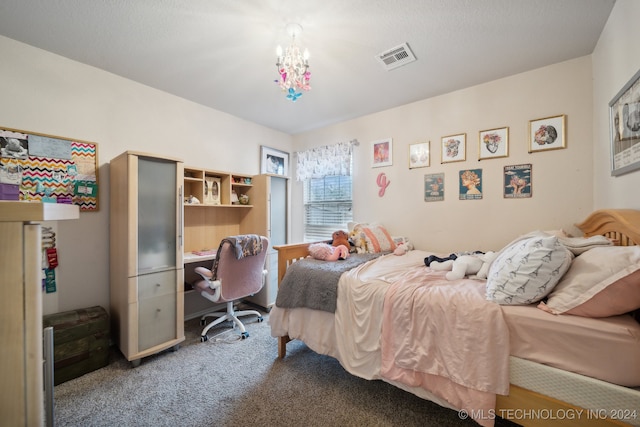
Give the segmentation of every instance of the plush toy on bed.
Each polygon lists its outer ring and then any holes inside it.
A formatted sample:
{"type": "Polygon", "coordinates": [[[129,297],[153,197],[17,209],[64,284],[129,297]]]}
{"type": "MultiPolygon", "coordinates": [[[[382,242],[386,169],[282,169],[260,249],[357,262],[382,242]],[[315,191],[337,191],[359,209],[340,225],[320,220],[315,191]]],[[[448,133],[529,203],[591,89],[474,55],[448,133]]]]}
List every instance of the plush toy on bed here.
{"type": "Polygon", "coordinates": [[[436,261],[431,262],[429,266],[432,269],[438,271],[448,271],[445,276],[449,280],[455,280],[460,279],[468,275],[474,275],[478,278],[485,279],[487,278],[490,265],[497,256],[497,253],[490,251],[485,253],[458,256],[453,260],[447,260],[442,262],[436,261]]]}
{"type": "Polygon", "coordinates": [[[315,259],[329,261],[343,260],[349,257],[349,250],[346,245],[341,244],[337,246],[334,246],[327,243],[314,243],[309,246],[309,255],[315,259]]]}
{"type": "Polygon", "coordinates": [[[341,230],[336,231],[332,233],[332,238],[331,245],[335,247],[342,245],[349,249],[349,253],[351,248],[351,243],[349,239],[349,235],[345,231],[341,230]]]}
{"type": "Polygon", "coordinates": [[[353,243],[353,247],[355,248],[354,252],[359,254],[367,252],[366,247],[367,249],[367,243],[365,237],[365,233],[358,228],[354,228],[349,234],[349,241],[353,243]]]}
{"type": "Polygon", "coordinates": [[[396,244],[396,248],[393,252],[395,256],[396,255],[400,256],[405,254],[409,251],[413,250],[414,248],[413,244],[408,240],[405,238],[400,238],[399,240],[395,242],[396,244]]]}

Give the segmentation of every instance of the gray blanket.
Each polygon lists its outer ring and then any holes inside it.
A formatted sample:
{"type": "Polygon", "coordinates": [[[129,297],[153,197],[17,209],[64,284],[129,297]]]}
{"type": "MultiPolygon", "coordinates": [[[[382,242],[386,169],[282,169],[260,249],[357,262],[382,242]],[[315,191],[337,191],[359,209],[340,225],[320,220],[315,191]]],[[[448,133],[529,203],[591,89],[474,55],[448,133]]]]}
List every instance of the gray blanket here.
{"type": "Polygon", "coordinates": [[[290,308],[303,307],[335,313],[337,300],[338,281],[343,273],[355,267],[378,257],[383,254],[377,253],[375,254],[353,254],[345,260],[333,261],[325,261],[308,258],[292,263],[288,268],[279,288],[276,300],[276,306],[283,308],[290,308]]]}

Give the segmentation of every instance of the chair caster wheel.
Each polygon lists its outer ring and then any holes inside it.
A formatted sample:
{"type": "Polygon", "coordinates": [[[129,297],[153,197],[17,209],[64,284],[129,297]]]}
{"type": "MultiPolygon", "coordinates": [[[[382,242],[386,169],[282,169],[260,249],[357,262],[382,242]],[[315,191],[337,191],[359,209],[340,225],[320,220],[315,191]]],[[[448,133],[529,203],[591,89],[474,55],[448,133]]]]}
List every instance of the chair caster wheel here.
{"type": "Polygon", "coordinates": [[[248,332],[244,332],[242,333],[241,334],[241,339],[243,340],[249,337],[249,333],[248,332]]]}
{"type": "Polygon", "coordinates": [[[200,325],[202,326],[206,325],[206,321],[205,319],[201,319],[200,321],[200,325]]]}
{"type": "Polygon", "coordinates": [[[263,322],[264,320],[265,319],[261,316],[257,318],[258,323],[259,322],[263,322]]]}
{"type": "Polygon", "coordinates": [[[206,335],[202,336],[201,335],[200,340],[201,342],[205,342],[208,341],[208,336],[206,335]]]}

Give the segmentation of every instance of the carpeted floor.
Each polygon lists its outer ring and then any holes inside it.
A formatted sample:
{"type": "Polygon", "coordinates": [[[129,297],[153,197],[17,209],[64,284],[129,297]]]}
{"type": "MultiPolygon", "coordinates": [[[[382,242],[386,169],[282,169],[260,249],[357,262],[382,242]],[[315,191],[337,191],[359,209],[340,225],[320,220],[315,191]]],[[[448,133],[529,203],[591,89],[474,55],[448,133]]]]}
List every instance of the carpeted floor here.
{"type": "MultiPolygon", "coordinates": [[[[244,322],[251,337],[239,341],[237,330],[232,330],[228,324],[212,329],[209,333],[210,340],[201,344],[199,337],[201,327],[198,318],[185,323],[186,340],[177,352],[165,352],[144,359],[139,367],[133,368],[116,349],[112,349],[110,365],[55,387],[55,426],[248,426],[478,426],[473,421],[460,419],[457,412],[443,408],[383,382],[362,380],[347,373],[335,359],[317,354],[300,342],[290,342],[288,356],[282,360],[277,359],[277,343],[270,335],[267,315],[261,324],[250,318],[244,322]]],[[[497,426],[514,425],[498,419],[497,426]]]]}

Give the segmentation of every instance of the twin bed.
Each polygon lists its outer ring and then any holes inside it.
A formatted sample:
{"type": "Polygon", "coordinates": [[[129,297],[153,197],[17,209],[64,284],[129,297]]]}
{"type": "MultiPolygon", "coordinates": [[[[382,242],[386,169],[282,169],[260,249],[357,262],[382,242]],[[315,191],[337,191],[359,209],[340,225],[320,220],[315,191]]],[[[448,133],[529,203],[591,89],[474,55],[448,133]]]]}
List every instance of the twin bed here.
{"type": "Polygon", "coordinates": [[[398,256],[392,254],[352,255],[350,268],[340,273],[334,289],[313,291],[316,295],[310,303],[305,303],[299,291],[296,303],[285,297],[305,280],[284,278],[289,267],[291,273],[308,262],[308,244],[277,245],[280,289],[277,302],[270,314],[271,334],[278,339],[278,357],[285,357],[287,341],[299,339],[316,352],[335,357],[348,372],[365,379],[380,379],[419,396],[455,410],[463,410],[480,425],[492,426],[496,416],[524,425],[640,425],[640,324],[637,320],[640,278],[640,210],[598,210],[577,226],[584,233],[585,239],[573,239],[540,232],[521,237],[505,247],[493,263],[487,281],[468,278],[452,281],[445,279],[445,273],[425,267],[425,258],[434,253],[417,250],[398,256]],[[560,275],[558,283],[542,305],[515,303],[527,294],[525,287],[541,289],[547,276],[560,275]],[[510,285],[514,304],[499,304],[486,300],[487,289],[493,288],[495,293],[508,292],[510,285]],[[565,259],[545,273],[551,252],[565,259]],[[540,262],[534,270],[525,270],[524,263],[531,263],[540,262]],[[589,236],[607,236],[606,244],[589,236]]]}

